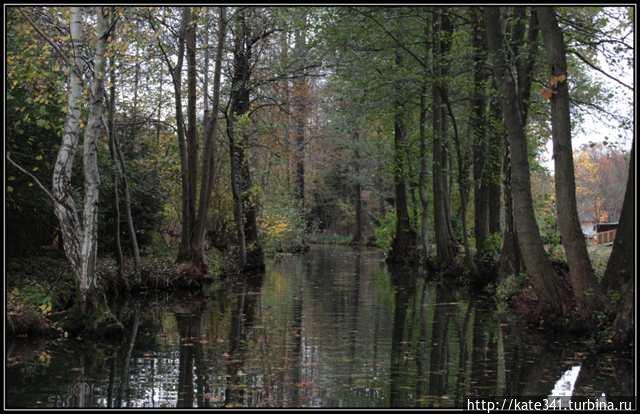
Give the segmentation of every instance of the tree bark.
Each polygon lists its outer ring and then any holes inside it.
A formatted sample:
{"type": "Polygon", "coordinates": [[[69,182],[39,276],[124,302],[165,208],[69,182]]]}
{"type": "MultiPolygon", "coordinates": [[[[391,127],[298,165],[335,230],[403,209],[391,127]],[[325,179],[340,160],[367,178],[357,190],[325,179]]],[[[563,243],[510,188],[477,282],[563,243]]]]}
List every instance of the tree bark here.
{"type": "Polygon", "coordinates": [[[549,7],[537,7],[537,13],[547,51],[552,80],[557,80],[551,100],[551,115],[557,215],[562,244],[565,250],[569,267],[569,277],[579,312],[584,316],[588,316],[599,307],[601,297],[599,288],[593,271],[578,217],[576,200],[573,155],[571,140],[570,109],[565,46],[563,35],[558,25],[553,8],[549,7]]]}
{"type": "Polygon", "coordinates": [[[105,90],[104,86],[105,70],[105,53],[108,34],[108,27],[103,7],[96,7],[96,34],[97,38],[94,59],[94,77],[91,88],[90,107],[90,113],[84,138],[83,157],[84,183],[83,235],[81,249],[81,267],[80,284],[81,304],[84,306],[90,303],[91,307],[96,304],[93,295],[97,285],[96,265],[98,240],[98,208],[100,180],[97,161],[97,146],[99,138],[105,134],[104,107],[105,90]]]}
{"type": "Polygon", "coordinates": [[[502,31],[498,8],[487,7],[485,11],[485,21],[489,46],[493,56],[494,71],[498,84],[502,85],[503,113],[510,146],[513,169],[512,174],[512,186],[515,224],[520,248],[526,269],[539,300],[539,310],[544,311],[548,310],[553,314],[565,315],[568,311],[560,280],[552,266],[545,252],[534,213],[530,177],[527,144],[523,129],[522,118],[519,108],[515,83],[508,70],[504,55],[502,31]]]}

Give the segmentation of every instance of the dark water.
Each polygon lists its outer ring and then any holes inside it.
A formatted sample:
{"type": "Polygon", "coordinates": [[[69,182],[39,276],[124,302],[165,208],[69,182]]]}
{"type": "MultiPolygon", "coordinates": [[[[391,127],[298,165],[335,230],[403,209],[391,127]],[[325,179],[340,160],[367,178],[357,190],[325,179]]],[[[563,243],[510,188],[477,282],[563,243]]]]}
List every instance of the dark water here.
{"type": "Polygon", "coordinates": [[[634,394],[633,361],[611,354],[591,355],[584,345],[550,340],[546,341],[508,321],[480,298],[473,299],[447,286],[416,279],[414,283],[397,284],[396,280],[413,280],[411,272],[391,275],[377,250],[357,252],[345,247],[315,247],[305,256],[287,256],[271,263],[263,279],[213,285],[207,297],[158,297],[118,308],[118,316],[127,327],[127,338],[119,343],[94,343],[77,337],[46,342],[15,342],[7,345],[7,407],[393,407],[464,407],[466,397],[564,394],[617,396],[634,394]]]}

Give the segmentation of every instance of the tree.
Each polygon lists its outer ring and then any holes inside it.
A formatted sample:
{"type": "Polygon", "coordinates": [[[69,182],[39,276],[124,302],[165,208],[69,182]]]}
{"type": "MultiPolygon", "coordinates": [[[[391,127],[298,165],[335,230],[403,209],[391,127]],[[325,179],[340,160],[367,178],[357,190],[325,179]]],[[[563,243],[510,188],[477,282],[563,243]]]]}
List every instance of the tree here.
{"type": "Polygon", "coordinates": [[[433,186],[434,208],[434,226],[438,261],[443,265],[447,265],[455,255],[456,247],[454,241],[450,223],[450,207],[448,202],[447,167],[447,130],[446,123],[447,111],[443,93],[446,89],[445,82],[446,70],[443,58],[448,52],[450,45],[451,28],[449,20],[442,10],[435,10],[433,18],[433,28],[432,32],[433,40],[433,68],[434,76],[432,92],[433,130],[433,186]]]}
{"type": "MultiPolygon", "coordinates": [[[[416,244],[416,235],[410,224],[407,203],[406,172],[407,155],[406,104],[402,97],[403,87],[401,80],[397,80],[397,84],[394,119],[394,130],[395,172],[394,176],[395,186],[396,222],[396,230],[389,259],[398,262],[414,257],[416,244]]],[[[403,63],[402,55],[400,50],[396,50],[395,55],[395,63],[398,70],[401,70],[403,63]]]]}
{"type": "MultiPolygon", "coordinates": [[[[191,242],[191,260],[195,266],[199,267],[202,273],[207,273],[207,268],[204,259],[204,245],[207,222],[207,216],[214,184],[215,174],[215,142],[218,123],[218,116],[220,96],[221,71],[226,31],[226,7],[221,7],[219,13],[218,28],[213,85],[213,97],[211,110],[207,106],[207,99],[205,99],[205,113],[204,148],[202,156],[202,173],[198,208],[194,223],[193,238],[191,242]]],[[[205,64],[205,81],[209,70],[205,64]]],[[[204,92],[206,98],[208,94],[208,89],[205,85],[204,92]]]]}
{"type": "Polygon", "coordinates": [[[520,111],[514,79],[508,74],[509,67],[504,56],[502,28],[499,8],[485,8],[485,21],[489,47],[493,57],[494,75],[502,90],[502,105],[505,125],[511,150],[512,168],[512,191],[514,207],[514,219],[521,253],[528,275],[537,294],[539,302],[539,310],[547,311],[552,314],[563,315],[568,312],[566,300],[561,283],[547,256],[543,246],[533,209],[533,203],[531,191],[529,165],[526,139],[523,128],[522,115],[520,111]]]}
{"type": "Polygon", "coordinates": [[[551,88],[551,115],[557,210],[557,214],[562,243],[565,249],[569,268],[569,277],[579,312],[586,316],[595,310],[601,298],[580,225],[577,211],[573,157],[571,142],[570,107],[567,77],[567,68],[565,46],[562,32],[558,24],[552,7],[538,7],[537,12],[547,51],[551,72],[549,84],[551,88]]]}
{"type": "Polygon", "coordinates": [[[635,173],[634,169],[635,151],[635,138],[632,143],[631,153],[626,191],[617,233],[602,284],[607,287],[608,292],[618,291],[622,293],[622,300],[617,310],[617,314],[614,324],[615,334],[614,338],[617,343],[621,344],[633,337],[634,319],[633,305],[634,299],[634,281],[635,273],[634,268],[635,242],[634,234],[635,226],[635,205],[634,201],[635,195],[635,173]]]}

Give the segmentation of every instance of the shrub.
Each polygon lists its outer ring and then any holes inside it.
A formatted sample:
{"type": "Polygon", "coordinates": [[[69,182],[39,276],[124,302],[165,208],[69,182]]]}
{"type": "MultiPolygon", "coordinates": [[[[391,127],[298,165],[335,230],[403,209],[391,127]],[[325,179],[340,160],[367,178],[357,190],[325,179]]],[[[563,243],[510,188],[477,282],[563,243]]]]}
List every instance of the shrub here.
{"type": "Polygon", "coordinates": [[[376,227],[374,231],[375,237],[375,242],[376,246],[386,251],[390,249],[395,235],[396,223],[396,216],[395,209],[393,209],[386,212],[386,213],[381,219],[379,223],[376,227]]]}

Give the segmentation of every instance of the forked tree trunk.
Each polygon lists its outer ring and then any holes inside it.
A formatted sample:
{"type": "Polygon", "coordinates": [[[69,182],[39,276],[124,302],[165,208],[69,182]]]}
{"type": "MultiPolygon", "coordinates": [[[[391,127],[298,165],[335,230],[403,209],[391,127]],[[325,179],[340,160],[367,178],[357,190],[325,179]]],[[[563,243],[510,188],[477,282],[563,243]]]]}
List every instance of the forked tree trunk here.
{"type": "Polygon", "coordinates": [[[565,46],[563,36],[556,19],[553,8],[549,7],[537,7],[538,18],[546,46],[551,71],[551,79],[555,85],[551,99],[551,116],[557,212],[558,221],[562,244],[565,250],[569,267],[569,277],[579,312],[586,317],[599,307],[601,300],[600,289],[595,278],[578,217],[576,200],[573,155],[571,140],[570,109],[565,46]]]}
{"type": "MultiPolygon", "coordinates": [[[[207,214],[211,198],[215,177],[215,167],[214,163],[215,157],[215,140],[216,136],[220,91],[220,86],[222,59],[222,54],[226,29],[226,8],[221,7],[219,16],[217,44],[214,73],[213,86],[213,99],[211,111],[206,107],[205,117],[204,148],[202,158],[202,175],[198,209],[192,243],[192,261],[194,265],[198,267],[206,274],[207,269],[204,258],[204,244],[207,220],[207,214]]],[[[205,87],[205,94],[208,94],[208,87],[205,87]]],[[[208,73],[208,65],[205,65],[205,69],[208,73]]]]}
{"type": "Polygon", "coordinates": [[[515,224],[520,248],[526,269],[539,301],[539,310],[547,311],[551,314],[564,315],[568,312],[567,305],[567,298],[564,294],[561,281],[552,266],[545,252],[534,213],[532,196],[527,146],[516,91],[516,86],[513,79],[508,72],[504,55],[503,43],[502,26],[499,15],[499,9],[488,7],[485,11],[485,21],[489,46],[493,56],[493,62],[494,72],[499,85],[502,85],[503,105],[503,111],[511,152],[512,166],[512,187],[515,224]]]}

